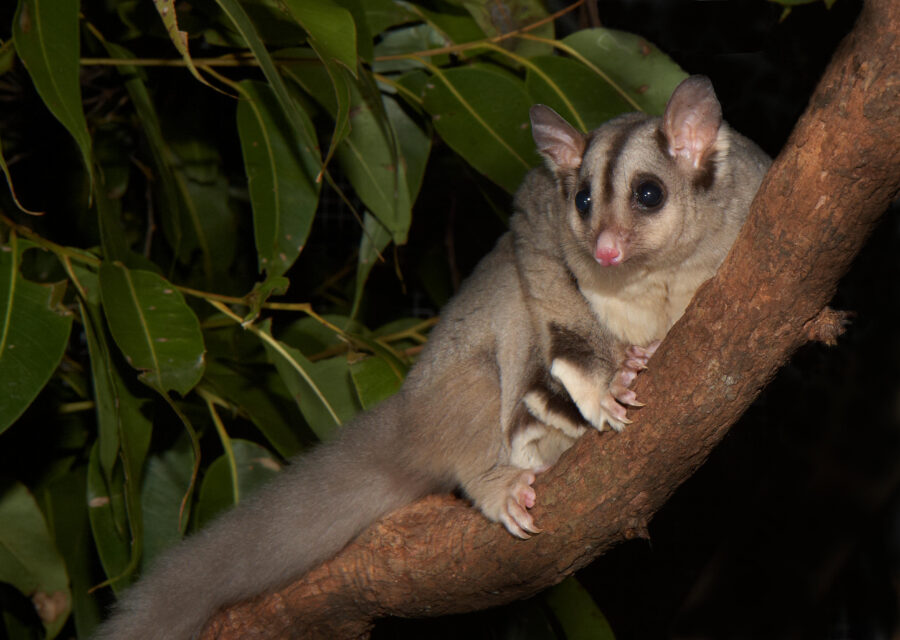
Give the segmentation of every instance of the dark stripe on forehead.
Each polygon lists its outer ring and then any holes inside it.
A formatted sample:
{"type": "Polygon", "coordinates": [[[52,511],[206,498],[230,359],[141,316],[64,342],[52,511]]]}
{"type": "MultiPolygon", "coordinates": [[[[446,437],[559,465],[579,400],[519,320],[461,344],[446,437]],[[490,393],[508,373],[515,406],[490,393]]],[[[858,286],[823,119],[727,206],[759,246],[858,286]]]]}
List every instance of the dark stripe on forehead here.
{"type": "Polygon", "coordinates": [[[623,124],[622,129],[616,133],[606,153],[607,161],[605,171],[603,187],[604,201],[608,204],[611,202],[614,194],[613,177],[618,164],[619,159],[626,144],[635,129],[643,123],[644,119],[636,119],[623,124]]]}

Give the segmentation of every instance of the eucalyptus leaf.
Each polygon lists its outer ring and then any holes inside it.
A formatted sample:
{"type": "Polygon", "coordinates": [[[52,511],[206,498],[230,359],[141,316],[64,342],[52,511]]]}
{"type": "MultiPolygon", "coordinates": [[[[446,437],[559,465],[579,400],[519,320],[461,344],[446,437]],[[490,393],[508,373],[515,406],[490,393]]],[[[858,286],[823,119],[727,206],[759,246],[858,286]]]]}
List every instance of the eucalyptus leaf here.
{"type": "Polygon", "coordinates": [[[629,102],[644,112],[655,115],[662,115],[668,99],[676,87],[688,74],[656,47],[639,36],[611,29],[595,28],[578,31],[564,38],[561,43],[572,49],[594,67],[591,71],[594,75],[609,84],[629,102]]]}
{"type": "Polygon", "coordinates": [[[37,91],[48,108],[75,140],[80,150],[84,164],[92,183],[94,179],[90,136],[82,107],[79,74],[80,69],[79,18],[79,3],[75,0],[63,2],[43,2],[39,0],[19,0],[12,27],[16,50],[29,73],[37,91]]]}
{"type": "Polygon", "coordinates": [[[535,69],[529,67],[526,76],[526,88],[534,103],[540,103],[551,107],[573,125],[586,132],[596,128],[611,118],[634,109],[611,85],[592,72],[583,64],[575,59],[558,56],[540,56],[529,60],[535,69]]]}
{"type": "Polygon", "coordinates": [[[202,527],[220,513],[248,497],[278,474],[282,466],[281,462],[263,447],[253,442],[234,438],[231,442],[236,465],[238,496],[234,495],[234,479],[226,456],[222,455],[213,462],[208,469],[201,486],[197,511],[198,525],[202,527]]]}
{"type": "Polygon", "coordinates": [[[605,616],[595,603],[586,589],[579,583],[575,577],[570,577],[543,593],[543,599],[547,603],[565,634],[566,640],[614,640],[615,636],[605,616]]]}
{"type": "Polygon", "coordinates": [[[517,189],[528,169],[539,163],[530,134],[528,111],[531,105],[531,100],[522,82],[510,74],[485,66],[473,65],[441,71],[432,68],[434,74],[424,92],[424,107],[431,115],[434,126],[443,139],[470,164],[494,182],[511,193],[517,189]]]}
{"type": "Polygon", "coordinates": [[[211,86],[200,74],[194,64],[189,51],[188,32],[179,29],[175,0],[154,0],[153,4],[156,8],[165,27],[170,39],[184,61],[191,74],[199,81],[206,85],[211,86]]]}
{"type": "Polygon", "coordinates": [[[94,545],[91,535],[86,502],[86,466],[80,466],[51,481],[45,492],[45,500],[48,505],[48,522],[53,537],[65,561],[71,584],[73,616],[78,637],[87,637],[101,620],[101,607],[96,597],[89,592],[95,582],[93,572],[94,545]]]}
{"type": "Polygon", "coordinates": [[[272,372],[270,367],[250,366],[245,363],[228,363],[211,358],[204,378],[217,392],[245,412],[278,453],[287,458],[299,452],[304,447],[299,435],[298,423],[301,417],[295,404],[291,401],[283,384],[276,374],[272,372]]]}
{"type": "Polygon", "coordinates": [[[89,493],[94,496],[89,502],[92,528],[105,547],[101,554],[108,577],[115,578],[132,572],[137,566],[143,547],[143,526],[140,491],[143,466],[150,444],[152,424],[142,411],[144,402],[130,391],[112,354],[98,305],[88,300],[82,303],[82,314],[93,374],[98,436],[89,464],[88,485],[89,493]]]}
{"type": "Polygon", "coordinates": [[[182,250],[186,254],[199,248],[206,286],[211,288],[222,282],[234,260],[238,241],[237,228],[237,219],[228,190],[229,186],[224,176],[217,172],[208,181],[201,181],[191,178],[188,172],[178,168],[174,173],[186,215],[183,219],[188,223],[183,228],[182,250]]]}
{"type": "Polygon", "coordinates": [[[350,366],[351,375],[362,407],[367,410],[397,392],[402,384],[403,378],[394,370],[389,362],[376,356],[370,356],[354,362],[350,366]]]}
{"type": "Polygon", "coordinates": [[[88,466],[87,489],[88,511],[94,543],[104,571],[110,580],[110,586],[117,595],[129,585],[133,578],[132,570],[138,566],[132,555],[131,535],[125,505],[124,477],[120,471],[113,476],[112,480],[108,481],[100,465],[98,446],[96,442],[91,450],[88,466]]]}
{"type": "Polygon", "coordinates": [[[53,287],[32,282],[22,277],[19,272],[22,250],[33,245],[12,234],[8,245],[0,245],[0,390],[0,434],[17,420],[46,384],[62,359],[70,333],[72,317],[62,315],[56,308],[53,287]]]}
{"type": "Polygon", "coordinates": [[[48,638],[56,637],[65,623],[71,609],[72,599],[65,563],[53,541],[43,515],[34,498],[24,485],[16,482],[0,484],[0,581],[11,584],[34,603],[48,638]]]}
{"type": "Polygon", "coordinates": [[[272,58],[248,15],[237,0],[215,0],[237,29],[258,61],[261,69],[266,78],[295,134],[302,143],[302,153],[315,158],[317,146],[314,131],[305,113],[290,95],[272,58]]]}
{"type": "MultiPolygon", "coordinates": [[[[547,17],[547,12],[541,0],[504,0],[500,4],[494,0],[467,0],[462,3],[488,37],[497,37],[523,28],[547,17]]],[[[541,54],[550,54],[553,47],[549,44],[527,39],[508,39],[501,44],[521,56],[530,57],[541,54]]],[[[553,23],[550,21],[529,30],[529,34],[551,40],[554,36],[553,23]]]]}
{"type": "Polygon", "coordinates": [[[172,447],[148,458],[140,493],[140,506],[144,528],[144,541],[141,565],[145,570],[161,552],[181,540],[183,534],[182,523],[188,520],[181,516],[181,507],[183,498],[190,485],[195,461],[192,447],[188,438],[182,435],[172,447]]]}
{"type": "Polygon", "coordinates": [[[487,35],[470,13],[460,9],[455,11],[451,10],[445,5],[439,10],[417,5],[407,4],[407,8],[426,23],[436,30],[444,40],[443,46],[465,43],[485,39],[487,35]]]}
{"type": "MultiPolygon", "coordinates": [[[[356,192],[371,212],[390,232],[395,243],[405,244],[411,220],[412,201],[408,184],[406,164],[401,155],[393,125],[378,113],[379,109],[363,99],[359,93],[354,91],[350,120],[352,130],[337,150],[336,157],[344,173],[356,192]]],[[[394,100],[389,96],[384,96],[383,101],[386,105],[394,100]]]]}
{"type": "MultiPolygon", "coordinates": [[[[185,262],[190,258],[190,248],[184,240],[184,226],[188,224],[184,203],[179,192],[179,186],[175,176],[172,154],[164,137],[158,114],[147,87],[143,70],[128,64],[117,67],[135,110],[155,168],[155,182],[160,203],[159,209],[163,230],[178,258],[185,262]]],[[[129,50],[115,43],[102,42],[111,57],[129,59],[135,57],[129,50]]],[[[131,258],[124,262],[130,267],[137,266],[131,258]]],[[[106,256],[113,259],[120,259],[113,256],[106,256]]]]}
{"type": "Polygon", "coordinates": [[[351,13],[331,0],[318,0],[311,2],[304,0],[284,0],[284,4],[297,21],[308,32],[308,42],[323,61],[335,61],[340,63],[355,76],[356,70],[356,27],[351,13]]]}
{"type": "Polygon", "coordinates": [[[241,84],[245,99],[238,104],[237,120],[253,209],[256,244],[260,270],[265,269],[270,276],[280,276],[292,265],[305,244],[318,201],[319,185],[315,180],[317,158],[306,154],[290,128],[286,124],[271,89],[262,83],[246,81],[241,84]]]}
{"type": "Polygon", "coordinates": [[[140,380],[162,393],[173,389],[184,396],[200,379],[204,369],[204,346],[197,317],[185,302],[181,293],[163,278],[154,273],[138,270],[130,270],[119,263],[104,262],[100,269],[100,283],[103,306],[113,337],[131,365],[141,371],[140,380]]]}
{"type": "MultiPolygon", "coordinates": [[[[272,339],[264,341],[266,351],[311,429],[322,440],[330,439],[337,428],[351,419],[360,408],[351,380],[348,363],[345,357],[335,357],[314,363],[308,360],[299,350],[280,341],[272,339]]],[[[271,338],[267,323],[259,330],[271,338]]]]}

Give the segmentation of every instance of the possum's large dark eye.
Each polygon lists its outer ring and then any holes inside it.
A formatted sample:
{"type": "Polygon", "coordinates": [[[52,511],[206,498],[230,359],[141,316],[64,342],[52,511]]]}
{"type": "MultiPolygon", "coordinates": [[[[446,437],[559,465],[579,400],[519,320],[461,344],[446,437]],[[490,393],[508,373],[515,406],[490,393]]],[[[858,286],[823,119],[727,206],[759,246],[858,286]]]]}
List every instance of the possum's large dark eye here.
{"type": "Polygon", "coordinates": [[[665,193],[663,188],[656,180],[650,179],[644,179],[636,186],[633,193],[635,202],[644,209],[655,209],[662,205],[665,199],[665,193]]]}
{"type": "Polygon", "coordinates": [[[591,196],[590,189],[583,189],[575,194],[575,205],[580,214],[585,215],[589,212],[591,205],[591,196]]]}

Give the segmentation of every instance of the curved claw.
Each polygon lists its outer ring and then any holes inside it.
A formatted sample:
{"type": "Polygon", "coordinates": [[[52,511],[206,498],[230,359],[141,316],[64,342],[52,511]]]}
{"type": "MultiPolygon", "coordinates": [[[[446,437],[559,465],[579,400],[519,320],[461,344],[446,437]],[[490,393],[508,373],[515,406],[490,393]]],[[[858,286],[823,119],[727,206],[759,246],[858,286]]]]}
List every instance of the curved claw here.
{"type": "Polygon", "coordinates": [[[536,504],[536,494],[532,486],[535,479],[535,472],[523,470],[516,478],[511,486],[503,508],[498,518],[511,534],[522,539],[529,539],[531,534],[536,534],[541,532],[528,510],[536,504]]]}

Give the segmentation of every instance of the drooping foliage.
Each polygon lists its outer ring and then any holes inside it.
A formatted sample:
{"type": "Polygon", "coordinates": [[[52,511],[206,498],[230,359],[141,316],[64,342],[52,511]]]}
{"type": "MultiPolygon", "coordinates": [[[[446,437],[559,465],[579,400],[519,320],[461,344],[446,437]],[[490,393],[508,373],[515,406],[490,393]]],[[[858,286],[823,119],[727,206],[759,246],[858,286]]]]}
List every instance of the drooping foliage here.
{"type": "MultiPolygon", "coordinates": [[[[540,101],[585,131],[626,110],[658,113],[684,72],[651,44],[635,35],[601,28],[583,29],[560,38],[554,19],[538,0],[405,2],[390,0],[203,0],[194,3],[19,0],[0,49],[0,164],[9,187],[0,197],[0,465],[0,583],[0,609],[9,638],[88,634],[106,605],[163,549],[245,496],[298,453],[397,389],[434,321],[391,307],[367,283],[374,267],[404,288],[412,277],[402,259],[412,230],[450,215],[423,191],[423,184],[442,185],[508,217],[510,196],[528,170],[539,163],[529,132],[528,108],[540,101]],[[340,245],[325,239],[336,209],[351,214],[340,245]]],[[[608,632],[576,585],[569,584],[546,599],[561,628],[608,632]],[[575,612],[572,597],[586,601],[575,612]]],[[[424,288],[434,309],[449,286],[442,270],[424,288]]],[[[438,265],[453,262],[443,242],[426,251],[438,265]]]]}

